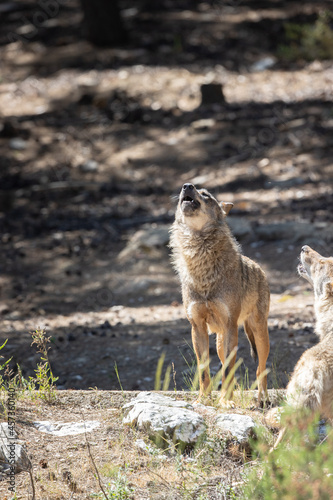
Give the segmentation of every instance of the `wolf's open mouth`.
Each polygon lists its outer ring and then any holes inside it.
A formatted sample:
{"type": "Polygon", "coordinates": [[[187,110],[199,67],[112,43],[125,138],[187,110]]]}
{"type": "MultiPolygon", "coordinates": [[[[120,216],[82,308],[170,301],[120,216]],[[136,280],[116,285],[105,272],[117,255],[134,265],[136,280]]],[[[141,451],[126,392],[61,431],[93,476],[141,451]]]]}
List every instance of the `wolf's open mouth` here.
{"type": "Polygon", "coordinates": [[[298,270],[300,273],[304,273],[306,272],[304,267],[302,263],[299,263],[298,266],[298,270]]]}
{"type": "Polygon", "coordinates": [[[186,194],[186,195],[181,196],[180,201],[181,206],[184,213],[190,214],[194,213],[194,211],[200,207],[200,202],[196,198],[186,194]]]}
{"type": "Polygon", "coordinates": [[[188,196],[184,196],[181,201],[182,202],[194,202],[194,199],[192,197],[188,196]]]}
{"type": "Polygon", "coordinates": [[[305,267],[302,263],[301,261],[298,265],[297,269],[299,274],[304,277],[304,276],[308,276],[308,273],[305,267]]]}

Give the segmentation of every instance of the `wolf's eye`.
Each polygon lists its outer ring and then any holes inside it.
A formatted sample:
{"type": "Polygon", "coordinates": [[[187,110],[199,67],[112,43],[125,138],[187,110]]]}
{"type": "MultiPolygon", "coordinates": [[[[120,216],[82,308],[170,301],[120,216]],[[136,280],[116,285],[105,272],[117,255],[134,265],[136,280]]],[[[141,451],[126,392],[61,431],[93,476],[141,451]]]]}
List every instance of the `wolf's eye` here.
{"type": "Polygon", "coordinates": [[[211,197],[209,195],[205,193],[201,193],[204,198],[208,199],[211,197]]]}

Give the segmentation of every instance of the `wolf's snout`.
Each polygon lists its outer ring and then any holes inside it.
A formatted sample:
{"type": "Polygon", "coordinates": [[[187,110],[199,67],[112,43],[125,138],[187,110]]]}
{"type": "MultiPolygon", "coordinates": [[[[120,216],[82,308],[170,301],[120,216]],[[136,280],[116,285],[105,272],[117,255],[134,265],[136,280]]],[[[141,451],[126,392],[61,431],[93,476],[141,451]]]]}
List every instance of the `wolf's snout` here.
{"type": "Polygon", "coordinates": [[[193,191],[194,187],[194,185],[190,183],[185,183],[182,188],[182,190],[186,192],[191,191],[193,191]]]}
{"type": "Polygon", "coordinates": [[[194,214],[196,210],[200,207],[200,202],[198,198],[197,192],[194,185],[190,183],[185,183],[182,188],[179,200],[182,213],[186,216],[190,216],[194,214]]]}
{"type": "Polygon", "coordinates": [[[181,202],[194,202],[194,200],[196,197],[196,193],[194,185],[190,183],[185,183],[182,188],[181,194],[180,199],[181,197],[181,202]]]}

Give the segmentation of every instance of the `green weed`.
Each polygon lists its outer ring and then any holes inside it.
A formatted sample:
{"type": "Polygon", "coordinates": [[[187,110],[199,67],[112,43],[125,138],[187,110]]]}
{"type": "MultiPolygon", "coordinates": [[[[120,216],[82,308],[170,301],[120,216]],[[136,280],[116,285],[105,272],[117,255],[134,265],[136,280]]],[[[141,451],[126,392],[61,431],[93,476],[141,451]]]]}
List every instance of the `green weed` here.
{"type": "Polygon", "coordinates": [[[115,361],[114,368],[115,372],[120,388],[121,391],[124,396],[124,391],[122,386],[119,373],[117,364],[115,361]]]}
{"type": "MultiPolygon", "coordinates": [[[[46,331],[42,329],[37,329],[31,333],[32,337],[32,341],[31,345],[37,345],[37,351],[40,355],[40,361],[37,365],[34,377],[25,378],[19,365],[17,365],[17,372],[13,377],[13,371],[8,367],[12,357],[0,365],[0,389],[6,391],[10,388],[14,388],[17,398],[27,392],[32,399],[38,397],[48,403],[52,403],[56,400],[55,383],[59,378],[54,376],[48,356],[48,352],[50,348],[47,344],[51,341],[51,337],[46,337],[46,331]]],[[[7,339],[1,347],[0,345],[0,350],[6,345],[7,339]]]]}
{"type": "Polygon", "coordinates": [[[164,354],[163,352],[158,361],[156,370],[155,375],[155,381],[154,390],[156,391],[160,391],[162,386],[162,391],[168,391],[170,385],[171,375],[171,365],[168,365],[164,377],[163,386],[161,380],[162,376],[162,372],[165,359],[165,352],[164,354]]]}
{"type": "Polygon", "coordinates": [[[333,59],[333,32],[331,25],[333,14],[329,11],[325,11],[320,13],[314,24],[306,24],[302,25],[293,23],[286,23],[284,26],[285,32],[286,44],[279,46],[277,53],[280,58],[289,61],[295,61],[301,59],[309,61],[317,59],[333,59]]]}
{"type": "Polygon", "coordinates": [[[105,494],[101,492],[101,493],[91,495],[93,498],[109,500],[129,500],[134,498],[134,489],[129,485],[126,474],[126,469],[120,468],[119,469],[114,479],[110,482],[105,490],[105,494]]]}
{"type": "Polygon", "coordinates": [[[267,437],[259,436],[258,442],[253,445],[259,457],[258,464],[247,477],[246,485],[243,496],[244,500],[281,500],[299,500],[308,499],[323,500],[332,498],[333,484],[333,476],[331,472],[333,468],[333,437],[331,433],[323,442],[319,443],[318,428],[319,417],[314,417],[304,411],[297,415],[288,413],[283,420],[283,425],[287,425],[288,431],[284,439],[273,453],[268,453],[271,443],[267,442],[267,437]]]}
{"type": "Polygon", "coordinates": [[[29,389],[36,387],[37,389],[38,397],[48,403],[54,403],[56,399],[56,391],[55,382],[59,379],[53,373],[48,355],[48,352],[50,348],[48,345],[51,341],[52,337],[47,337],[45,329],[37,329],[33,332],[31,332],[32,337],[32,341],[31,345],[36,345],[37,351],[40,355],[41,362],[38,363],[35,372],[35,377],[29,377],[29,389]]]}
{"type": "MultiPolygon", "coordinates": [[[[3,390],[7,390],[8,387],[6,386],[8,385],[6,381],[8,370],[8,364],[11,360],[12,358],[9,359],[0,364],[0,389],[3,390]]],[[[0,346],[0,351],[4,348],[8,340],[7,338],[4,343],[0,346]]],[[[0,356],[0,360],[4,358],[1,354],[0,356]]]]}

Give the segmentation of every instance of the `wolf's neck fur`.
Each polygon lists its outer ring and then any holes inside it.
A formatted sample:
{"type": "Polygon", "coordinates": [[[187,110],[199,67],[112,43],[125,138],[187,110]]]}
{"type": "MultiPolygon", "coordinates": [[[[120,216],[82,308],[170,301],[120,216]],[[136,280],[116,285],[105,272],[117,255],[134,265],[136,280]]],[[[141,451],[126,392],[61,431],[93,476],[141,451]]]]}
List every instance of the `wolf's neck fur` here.
{"type": "Polygon", "coordinates": [[[238,261],[237,256],[240,255],[240,248],[230,231],[229,227],[223,221],[218,224],[207,228],[201,231],[192,231],[184,224],[175,222],[172,228],[171,245],[173,249],[173,261],[177,271],[180,276],[182,283],[186,282],[194,290],[201,294],[206,295],[213,290],[215,284],[218,278],[221,279],[221,274],[226,275],[234,269],[238,261]]]}
{"type": "Polygon", "coordinates": [[[320,341],[329,337],[333,339],[333,310],[331,298],[325,297],[315,297],[315,307],[316,325],[315,329],[316,333],[320,338],[320,341]]]}

